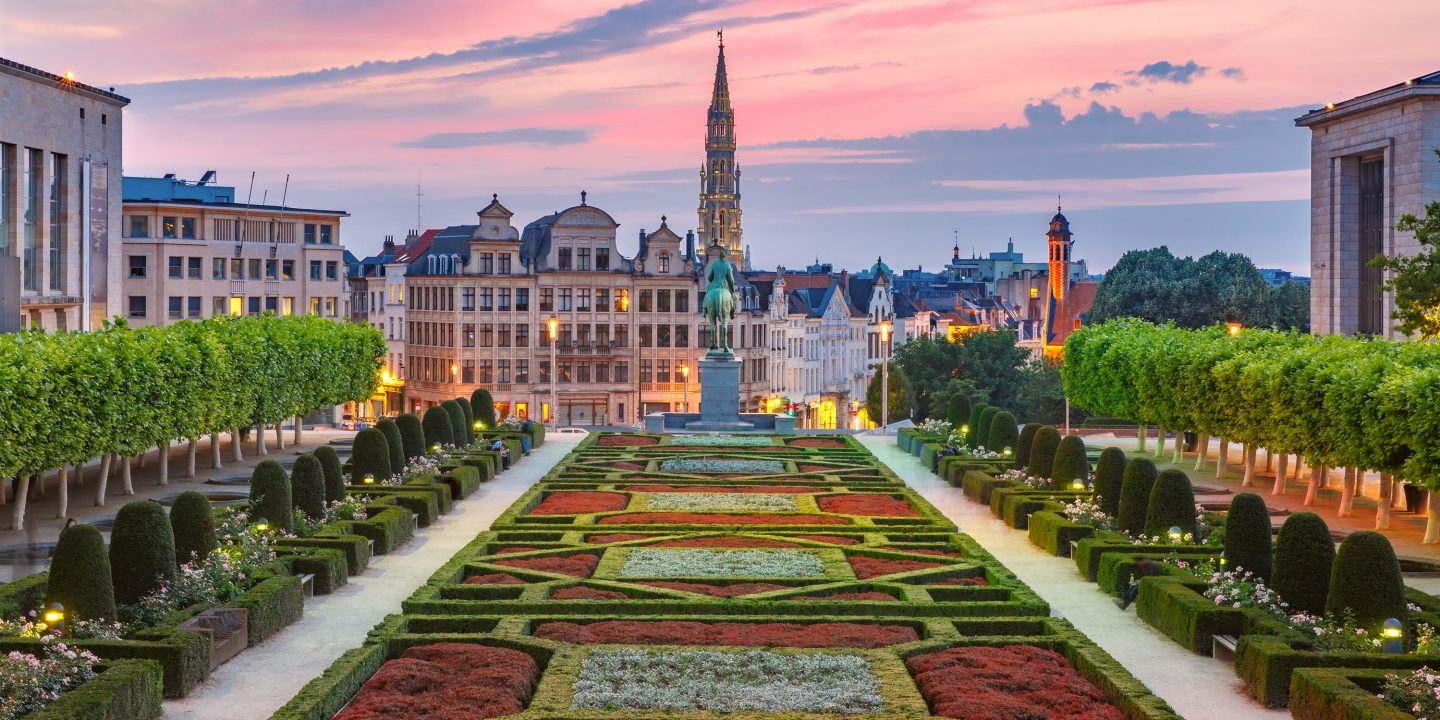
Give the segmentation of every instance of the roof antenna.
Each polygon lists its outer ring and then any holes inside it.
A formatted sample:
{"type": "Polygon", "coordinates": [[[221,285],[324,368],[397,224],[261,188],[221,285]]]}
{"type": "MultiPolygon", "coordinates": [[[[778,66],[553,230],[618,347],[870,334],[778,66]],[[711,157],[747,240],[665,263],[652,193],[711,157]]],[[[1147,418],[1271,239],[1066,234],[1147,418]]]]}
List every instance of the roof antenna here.
{"type": "Polygon", "coordinates": [[[1057,214],[1061,214],[1061,209],[1062,205],[1061,200],[1061,195],[1057,194],[1057,214]]]}
{"type": "Polygon", "coordinates": [[[424,193],[421,181],[421,171],[417,170],[416,196],[417,200],[416,210],[417,214],[417,221],[416,225],[417,229],[424,227],[423,221],[422,204],[422,200],[424,193]]]}

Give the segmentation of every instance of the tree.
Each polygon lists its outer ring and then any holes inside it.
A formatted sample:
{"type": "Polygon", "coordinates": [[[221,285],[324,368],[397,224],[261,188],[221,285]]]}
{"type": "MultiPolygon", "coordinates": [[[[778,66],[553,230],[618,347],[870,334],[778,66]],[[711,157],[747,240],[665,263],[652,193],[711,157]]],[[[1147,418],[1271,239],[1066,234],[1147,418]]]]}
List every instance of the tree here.
{"type": "MultiPolygon", "coordinates": [[[[984,444],[988,442],[994,418],[1002,411],[999,407],[991,406],[986,406],[980,415],[977,426],[972,428],[972,432],[977,439],[977,444],[984,444]]],[[[1000,448],[987,447],[987,450],[998,451],[1000,448]]]]}
{"type": "Polygon", "coordinates": [[[314,454],[321,464],[325,479],[326,502],[332,502],[345,499],[346,493],[342,465],[336,452],[333,448],[327,445],[322,445],[315,450],[314,454]]]}
{"type": "MultiPolygon", "coordinates": [[[[1154,249],[1128,251],[1123,255],[1101,283],[1086,319],[1090,325],[1128,317],[1144,319],[1154,323],[1173,322],[1180,327],[1196,328],[1236,320],[1250,327],[1267,327],[1278,318],[1288,321],[1299,320],[1293,312],[1277,313],[1271,303],[1276,299],[1251,261],[1245,255],[1215,251],[1198,259],[1175,257],[1165,245],[1154,249]]],[[[1280,299],[1293,300],[1289,291],[1280,299]]],[[[1308,310],[1304,319],[1308,325],[1308,310]]]]}
{"type": "MultiPolygon", "coordinates": [[[[918,336],[896,347],[891,367],[899,365],[910,379],[916,403],[923,409],[929,409],[931,395],[937,393],[945,394],[952,380],[968,381],[978,392],[978,400],[1004,407],[1013,407],[1023,379],[1021,369],[1029,359],[1029,351],[1016,345],[1016,335],[1010,331],[983,331],[970,334],[953,342],[943,337],[918,336]]],[[[926,414],[938,416],[936,412],[926,414]]]]}
{"type": "Polygon", "coordinates": [[[264,522],[278,530],[290,531],[293,526],[293,507],[290,481],[283,467],[273,460],[266,460],[257,465],[253,473],[249,491],[249,496],[252,515],[257,522],[264,522]]]}
{"type": "Polygon", "coordinates": [[[475,420],[482,423],[482,430],[492,430],[496,425],[496,416],[493,398],[488,390],[483,388],[478,388],[473,392],[470,400],[475,420]]]}
{"type": "MultiPolygon", "coordinates": [[[[906,371],[893,361],[888,365],[889,417],[883,424],[887,425],[907,418],[911,416],[910,389],[906,371]]],[[[867,416],[873,420],[882,417],[882,404],[881,400],[883,379],[881,369],[878,368],[867,389],[865,408],[867,416]]]]}
{"type": "Polygon", "coordinates": [[[360,485],[368,475],[379,481],[391,476],[390,470],[391,466],[388,442],[384,434],[375,428],[368,428],[358,432],[354,438],[350,470],[351,476],[351,484],[360,485]]]}
{"type": "Polygon", "coordinates": [[[1398,619],[1404,626],[1408,614],[1405,587],[1398,560],[1388,539],[1380,533],[1373,531],[1358,531],[1349,535],[1341,544],[1335,555],[1325,609],[1331,616],[1342,617],[1348,612],[1352,614],[1359,625],[1374,634],[1384,621],[1391,618],[1398,619]]]}
{"type": "Polygon", "coordinates": [[[89,620],[112,619],[116,618],[116,605],[112,582],[112,571],[103,536],[97,528],[88,524],[76,524],[62,531],[51,559],[46,590],[46,604],[60,602],[71,620],[89,620]]]}
{"type": "Polygon", "coordinates": [[[1015,418],[1011,413],[1002,411],[996,414],[992,420],[986,447],[995,452],[1002,452],[1008,448],[1014,454],[1018,439],[1017,425],[1015,418]]]}
{"type": "Polygon", "coordinates": [[[474,427],[475,419],[473,411],[473,406],[469,398],[459,397],[455,401],[460,407],[464,416],[464,426],[466,429],[467,446],[473,444],[476,440],[476,435],[474,427]]]}
{"type": "Polygon", "coordinates": [[[432,448],[437,445],[455,445],[450,413],[444,407],[437,405],[429,408],[423,417],[422,424],[427,448],[432,448]]]}
{"type": "Polygon", "coordinates": [[[1132,536],[1141,535],[1144,529],[1150,494],[1158,476],[1158,470],[1153,462],[1146,458],[1134,458],[1127,463],[1123,476],[1120,498],[1116,520],[1116,529],[1132,536]]]}
{"type": "Polygon", "coordinates": [[[170,511],[169,518],[174,538],[176,563],[181,565],[193,561],[205,561],[218,545],[212,508],[209,500],[203,493],[196,491],[187,491],[177,497],[170,511]]]}
{"type": "Polygon", "coordinates": [[[1083,439],[1075,434],[1063,437],[1055,450],[1051,471],[1052,487],[1058,490],[1069,490],[1074,481],[1087,482],[1090,468],[1083,439]]]}
{"type": "Polygon", "coordinates": [[[1025,469],[1028,465],[1034,438],[1037,432],[1044,426],[1038,423],[1031,422],[1025,424],[1020,431],[1014,453],[1014,469],[1025,469]]]}
{"type": "Polygon", "coordinates": [[[1272,526],[1266,504],[1260,496],[1253,493],[1241,493],[1233,499],[1224,524],[1224,549],[1228,569],[1235,571],[1243,570],[1252,572],[1263,581],[1268,583],[1272,574],[1273,559],[1272,538],[1272,526]]]}
{"type": "Polygon", "coordinates": [[[1146,513],[1144,533],[1150,536],[1165,536],[1174,528],[1179,528],[1180,533],[1193,535],[1195,531],[1196,508],[1192,485],[1187,475],[1181,470],[1172,468],[1160,473],[1151,490],[1146,513]]]}
{"type": "Polygon", "coordinates": [[[445,410],[449,419],[452,439],[450,444],[460,447],[466,447],[470,444],[469,435],[469,430],[463,410],[455,400],[447,400],[441,404],[441,408],[445,410]]]}
{"type": "Polygon", "coordinates": [[[1125,468],[1128,461],[1123,451],[1116,447],[1107,447],[1101,453],[1095,467],[1095,500],[1105,514],[1114,517],[1118,515],[1125,468]]]}
{"type": "Polygon", "coordinates": [[[1300,612],[1321,616],[1325,611],[1335,553],[1335,544],[1324,521],[1316,513],[1300,512],[1291,515],[1283,524],[1275,542],[1271,587],[1288,606],[1291,612],[1300,612]]]}
{"type": "Polygon", "coordinates": [[[326,496],[324,470],[319,460],[313,455],[308,453],[298,457],[293,467],[291,482],[293,508],[302,511],[312,520],[324,519],[325,515],[326,496]]]}
{"type": "Polygon", "coordinates": [[[160,504],[151,500],[141,500],[128,503],[117,513],[111,534],[109,556],[115,601],[120,604],[134,604],[174,578],[176,573],[176,563],[174,537],[166,512],[160,504]]]}
{"type": "MultiPolygon", "coordinates": [[[[1394,229],[1412,234],[1421,251],[1413,255],[1375,256],[1368,265],[1390,273],[1384,287],[1394,293],[1395,310],[1391,318],[1398,321],[1396,328],[1405,334],[1427,339],[1440,338],[1440,314],[1435,311],[1440,305],[1440,202],[1431,202],[1426,205],[1425,218],[1420,218],[1410,213],[1403,214],[1394,229]]],[[[1435,149],[1436,155],[1440,158],[1440,149],[1435,149]]]]}
{"type": "Polygon", "coordinates": [[[1270,288],[1269,295],[1270,320],[1269,327],[1283,329],[1292,328],[1304,333],[1310,332],[1310,285],[1287,280],[1281,285],[1270,288]]]}
{"type": "Polygon", "coordinates": [[[396,417],[396,422],[401,434],[405,460],[410,461],[425,454],[427,449],[423,425],[419,417],[412,413],[404,413],[396,417]]]}
{"type": "Polygon", "coordinates": [[[965,394],[955,393],[950,396],[947,402],[947,409],[946,418],[956,429],[967,424],[972,404],[969,397],[965,394]]]}
{"type": "Polygon", "coordinates": [[[389,419],[383,419],[375,424],[375,428],[381,431],[385,436],[389,453],[391,475],[398,475],[403,471],[405,464],[405,456],[402,435],[396,422],[389,419]]]}
{"type": "Polygon", "coordinates": [[[1047,359],[1035,359],[1022,365],[1013,406],[1018,416],[1030,421],[1048,424],[1063,424],[1065,416],[1065,393],[1058,364],[1047,359]]]}
{"type": "Polygon", "coordinates": [[[1029,461],[1026,470],[1027,474],[1033,477],[1050,478],[1052,471],[1055,454],[1061,442],[1061,437],[1058,431],[1052,426],[1044,426],[1037,431],[1033,437],[1029,450],[1029,461]]]}

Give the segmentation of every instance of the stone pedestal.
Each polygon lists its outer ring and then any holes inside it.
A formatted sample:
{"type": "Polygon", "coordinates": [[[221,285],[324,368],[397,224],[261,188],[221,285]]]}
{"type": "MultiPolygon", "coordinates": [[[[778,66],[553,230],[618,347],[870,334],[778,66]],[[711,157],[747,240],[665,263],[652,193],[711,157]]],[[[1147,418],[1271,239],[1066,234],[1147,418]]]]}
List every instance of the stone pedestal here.
{"type": "Polygon", "coordinates": [[[728,354],[723,356],[709,354],[698,363],[701,391],[700,419],[686,423],[686,430],[730,432],[754,429],[753,423],[741,422],[739,414],[739,387],[742,362],[728,354]]]}

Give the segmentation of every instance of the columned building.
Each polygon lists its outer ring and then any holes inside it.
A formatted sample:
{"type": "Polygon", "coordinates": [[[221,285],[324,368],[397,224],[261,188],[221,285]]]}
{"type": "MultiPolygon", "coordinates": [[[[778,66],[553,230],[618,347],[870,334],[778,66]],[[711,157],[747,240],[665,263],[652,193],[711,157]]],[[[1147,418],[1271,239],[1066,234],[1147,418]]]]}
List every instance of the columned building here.
{"type": "Polygon", "coordinates": [[[1440,201],[1440,161],[1433,152],[1440,144],[1440,71],[1311,111],[1294,122],[1311,130],[1311,326],[1314,333],[1366,334],[1389,338],[1398,337],[1390,317],[1394,310],[1393,293],[1384,291],[1385,275],[1367,264],[1375,255],[1412,255],[1422,250],[1411,234],[1394,230],[1399,218],[1408,212],[1423,217],[1427,203],[1440,201]]]}

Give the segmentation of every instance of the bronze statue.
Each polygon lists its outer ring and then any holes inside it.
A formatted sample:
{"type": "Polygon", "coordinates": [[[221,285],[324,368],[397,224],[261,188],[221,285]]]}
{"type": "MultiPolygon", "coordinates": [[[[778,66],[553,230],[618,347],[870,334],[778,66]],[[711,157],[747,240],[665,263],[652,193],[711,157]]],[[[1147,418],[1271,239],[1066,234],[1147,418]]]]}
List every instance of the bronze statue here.
{"type": "Polygon", "coordinates": [[[707,250],[707,256],[712,258],[705,271],[705,279],[707,286],[702,308],[705,317],[711,328],[711,340],[708,355],[733,355],[729,341],[728,330],[736,309],[735,272],[734,267],[726,258],[726,250],[718,244],[712,244],[707,250]]]}

